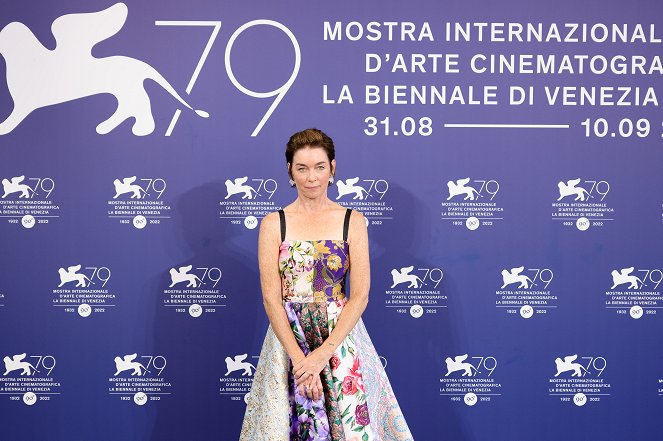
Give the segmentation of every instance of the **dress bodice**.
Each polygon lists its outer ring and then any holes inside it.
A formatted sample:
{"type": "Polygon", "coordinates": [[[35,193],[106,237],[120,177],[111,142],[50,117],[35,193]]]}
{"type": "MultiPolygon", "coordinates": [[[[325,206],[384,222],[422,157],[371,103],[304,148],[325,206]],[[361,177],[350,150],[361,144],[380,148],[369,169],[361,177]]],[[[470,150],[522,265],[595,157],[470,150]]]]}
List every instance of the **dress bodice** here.
{"type": "Polygon", "coordinates": [[[345,288],[346,274],[350,263],[348,254],[349,248],[348,241],[349,223],[352,209],[346,210],[343,226],[343,240],[285,240],[286,234],[286,214],[282,208],[279,212],[281,236],[278,263],[282,286],[282,297],[284,302],[332,302],[345,298],[345,288]]]}
{"type": "Polygon", "coordinates": [[[346,274],[349,266],[348,251],[348,244],[346,240],[285,240],[281,243],[278,262],[282,285],[283,302],[325,302],[339,300],[345,297],[345,288],[346,274]]]}

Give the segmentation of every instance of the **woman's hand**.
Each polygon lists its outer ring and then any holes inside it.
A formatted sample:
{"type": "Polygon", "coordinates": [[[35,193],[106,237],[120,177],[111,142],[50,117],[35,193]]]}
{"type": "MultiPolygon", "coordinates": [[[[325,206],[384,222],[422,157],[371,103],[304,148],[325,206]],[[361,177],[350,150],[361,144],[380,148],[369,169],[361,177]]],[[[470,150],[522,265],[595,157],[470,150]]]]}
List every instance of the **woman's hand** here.
{"type": "Polygon", "coordinates": [[[320,350],[316,349],[310,353],[305,358],[297,360],[293,360],[293,374],[297,384],[309,384],[314,378],[318,377],[328,362],[328,357],[320,350]]]}
{"type": "Polygon", "coordinates": [[[297,385],[301,395],[310,398],[314,400],[318,400],[322,397],[323,393],[322,384],[321,379],[319,374],[313,377],[310,381],[306,381],[303,383],[297,385]]]}

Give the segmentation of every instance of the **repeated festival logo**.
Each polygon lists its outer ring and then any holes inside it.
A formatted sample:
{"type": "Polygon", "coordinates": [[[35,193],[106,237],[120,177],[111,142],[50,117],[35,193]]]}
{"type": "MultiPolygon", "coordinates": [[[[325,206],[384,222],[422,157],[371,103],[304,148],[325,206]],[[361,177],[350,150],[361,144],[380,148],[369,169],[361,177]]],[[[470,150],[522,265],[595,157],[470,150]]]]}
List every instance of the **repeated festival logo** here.
{"type": "Polygon", "coordinates": [[[607,367],[607,359],[602,356],[579,356],[578,353],[555,358],[554,363],[554,375],[548,379],[548,395],[559,398],[560,402],[573,403],[580,408],[589,402],[599,402],[609,397],[612,386],[610,382],[606,380],[604,373],[607,367]]]}
{"type": "Polygon", "coordinates": [[[194,267],[192,265],[169,268],[168,273],[168,286],[163,289],[163,306],[177,313],[188,313],[190,317],[199,318],[205,313],[220,313],[223,307],[227,307],[228,295],[220,290],[218,286],[223,274],[220,268],[214,266],[204,267],[194,267]]]}
{"type": "Polygon", "coordinates": [[[504,208],[499,202],[500,183],[494,179],[474,179],[468,177],[446,181],[447,198],[441,201],[441,219],[450,221],[451,225],[457,227],[464,227],[472,231],[484,226],[492,227],[504,219],[504,208]]]}
{"type": "Polygon", "coordinates": [[[245,176],[227,178],[224,183],[226,192],[224,199],[219,202],[219,218],[227,221],[232,225],[243,225],[248,229],[255,229],[259,224],[258,220],[266,215],[270,212],[282,209],[282,206],[277,204],[273,199],[279,187],[277,182],[274,178],[254,177],[245,176]]]}
{"type": "Polygon", "coordinates": [[[6,396],[10,402],[21,402],[29,406],[44,402],[48,402],[62,394],[62,385],[54,372],[56,365],[56,357],[52,355],[28,355],[28,352],[19,354],[7,355],[3,357],[4,369],[0,383],[0,396],[6,396]]]}
{"type": "Polygon", "coordinates": [[[416,267],[412,265],[406,267],[392,268],[390,272],[391,278],[390,286],[385,291],[385,306],[400,314],[409,313],[412,318],[419,318],[426,314],[437,314],[439,309],[448,307],[448,300],[447,295],[442,293],[439,287],[444,275],[440,268],[432,267],[416,267]]]}
{"type": "Polygon", "coordinates": [[[501,286],[495,292],[495,304],[496,308],[504,309],[509,314],[518,314],[523,318],[528,319],[534,316],[546,315],[558,307],[558,296],[549,288],[554,277],[554,272],[548,268],[518,266],[520,267],[502,268],[501,273],[501,286]]]}
{"type": "Polygon", "coordinates": [[[248,359],[249,357],[247,353],[225,357],[226,372],[219,380],[219,394],[223,396],[228,396],[231,400],[236,401],[242,400],[246,401],[253,382],[253,376],[255,372],[258,356],[250,357],[255,360],[253,363],[248,359]]]}
{"type": "Polygon", "coordinates": [[[116,306],[117,296],[109,284],[112,274],[110,268],[106,266],[84,266],[80,264],[61,267],[57,270],[59,283],[52,291],[51,304],[57,309],[62,309],[66,313],[76,313],[81,317],[88,317],[95,313],[106,313],[116,306]]]}
{"type": "Polygon", "coordinates": [[[449,397],[452,402],[462,402],[469,406],[473,406],[479,403],[489,403],[501,395],[502,384],[497,380],[495,374],[498,364],[497,359],[493,356],[470,356],[465,354],[449,356],[444,359],[446,372],[439,380],[439,396],[449,397]]]}
{"type": "Polygon", "coordinates": [[[366,218],[367,226],[380,226],[392,219],[395,213],[391,200],[387,197],[389,190],[389,182],[384,179],[361,179],[358,177],[343,179],[337,179],[335,183],[336,191],[336,195],[335,199],[341,205],[345,207],[360,211],[366,218]]]}
{"type": "Polygon", "coordinates": [[[54,200],[52,196],[56,186],[54,178],[50,177],[44,177],[20,175],[2,178],[2,198],[0,198],[0,217],[5,218],[8,224],[20,225],[27,229],[31,229],[38,224],[42,225],[51,223],[60,217],[60,202],[54,200]]]}
{"type": "Polygon", "coordinates": [[[139,177],[135,175],[113,179],[113,191],[112,199],[107,200],[107,217],[125,225],[131,225],[137,229],[143,229],[147,226],[157,226],[171,220],[171,205],[164,200],[164,194],[168,186],[166,180],[160,177],[139,177]]]}
{"type": "Polygon", "coordinates": [[[167,358],[162,355],[138,355],[138,353],[133,353],[115,356],[113,360],[114,364],[114,373],[108,379],[108,395],[118,396],[121,401],[132,402],[141,407],[149,402],[159,401],[164,397],[172,395],[173,384],[164,374],[167,364],[167,358]]]}
{"type": "Polygon", "coordinates": [[[580,231],[586,231],[591,227],[603,228],[610,222],[615,220],[614,215],[616,209],[606,200],[611,188],[607,180],[575,178],[557,182],[557,198],[552,204],[552,220],[561,222],[564,227],[574,227],[580,231]]]}
{"type": "Polygon", "coordinates": [[[663,280],[663,271],[656,268],[638,268],[632,266],[610,270],[611,287],[604,292],[605,308],[613,311],[622,316],[629,316],[634,319],[639,319],[644,316],[655,317],[658,311],[663,305],[663,299],[659,286],[663,280]]]}

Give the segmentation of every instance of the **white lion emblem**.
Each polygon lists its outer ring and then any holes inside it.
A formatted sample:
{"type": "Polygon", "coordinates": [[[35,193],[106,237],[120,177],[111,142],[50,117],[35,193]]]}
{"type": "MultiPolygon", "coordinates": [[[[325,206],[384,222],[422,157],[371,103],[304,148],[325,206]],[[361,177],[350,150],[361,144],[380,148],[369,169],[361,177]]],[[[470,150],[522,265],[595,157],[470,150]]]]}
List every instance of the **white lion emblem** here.
{"type": "Polygon", "coordinates": [[[121,195],[127,193],[131,193],[131,199],[140,199],[143,195],[147,194],[144,189],[137,184],[133,184],[137,179],[136,175],[131,177],[127,177],[121,180],[117,179],[114,180],[115,194],[113,198],[115,199],[121,195]]]}
{"type": "Polygon", "coordinates": [[[501,288],[502,289],[511,284],[517,283],[519,284],[518,289],[528,289],[531,285],[535,285],[534,283],[528,276],[519,274],[525,269],[522,265],[521,267],[513,268],[509,271],[505,269],[501,272],[503,280],[503,284],[501,288]]]}
{"type": "Polygon", "coordinates": [[[447,372],[445,375],[445,377],[456,371],[463,371],[462,376],[472,376],[472,372],[473,368],[476,372],[476,368],[470,363],[464,362],[468,357],[468,354],[467,354],[457,356],[452,359],[451,357],[447,357],[445,360],[447,368],[447,372]]]}
{"type": "Polygon", "coordinates": [[[584,188],[580,187],[576,187],[580,182],[580,178],[576,179],[570,180],[565,183],[561,181],[558,184],[559,191],[560,195],[557,201],[559,201],[568,196],[576,195],[574,201],[585,201],[585,197],[590,198],[591,196],[584,188]]]}
{"type": "Polygon", "coordinates": [[[189,265],[178,268],[180,269],[171,268],[169,272],[171,277],[171,288],[175,285],[182,282],[188,282],[187,287],[198,287],[198,283],[203,284],[202,280],[194,274],[187,274],[192,269],[192,265],[189,265]]]}
{"type": "Polygon", "coordinates": [[[399,272],[397,269],[392,269],[391,272],[393,283],[390,288],[393,288],[399,284],[404,283],[409,283],[408,288],[418,288],[424,285],[424,283],[417,275],[413,274],[408,274],[415,268],[413,266],[401,268],[399,272]]]}
{"type": "Polygon", "coordinates": [[[346,195],[355,194],[353,200],[357,199],[362,200],[364,199],[364,195],[369,196],[368,192],[361,186],[355,185],[359,180],[359,176],[351,179],[346,179],[345,183],[341,180],[337,181],[338,196],[336,198],[337,200],[346,195]]]}
{"type": "Polygon", "coordinates": [[[556,358],[555,361],[557,369],[556,377],[562,373],[568,371],[573,371],[572,377],[582,377],[582,371],[584,368],[581,364],[577,363],[573,363],[577,358],[577,353],[576,355],[568,356],[564,357],[564,359],[556,358]]]}
{"type": "Polygon", "coordinates": [[[465,194],[465,197],[463,200],[475,200],[475,194],[477,198],[481,196],[473,187],[465,185],[470,182],[470,178],[459,179],[456,181],[448,181],[447,185],[449,193],[447,200],[449,200],[456,196],[465,194]]]}
{"type": "Polygon", "coordinates": [[[21,370],[20,376],[26,375],[31,376],[35,372],[37,372],[37,370],[34,366],[27,362],[21,361],[26,357],[26,353],[22,354],[15,355],[11,358],[6,355],[3,360],[5,365],[5,371],[3,375],[7,376],[6,375],[10,372],[17,370],[21,370]]]}
{"type": "Polygon", "coordinates": [[[248,354],[242,354],[240,355],[236,355],[234,358],[228,357],[225,358],[227,369],[225,376],[227,376],[232,372],[240,370],[244,370],[242,376],[248,375],[252,375],[252,368],[255,372],[255,367],[251,363],[243,361],[247,358],[248,354]]]}
{"type": "Polygon", "coordinates": [[[137,358],[137,354],[135,352],[134,354],[126,355],[122,358],[118,356],[114,359],[116,367],[116,371],[114,376],[118,376],[122,371],[132,370],[131,376],[142,376],[147,370],[141,363],[133,361],[137,358]]]}
{"type": "Polygon", "coordinates": [[[254,188],[249,185],[245,185],[248,179],[248,175],[243,177],[234,179],[234,181],[227,179],[225,182],[227,193],[225,199],[229,198],[233,195],[243,193],[242,199],[253,199],[254,195],[259,195],[254,188]]]}
{"type": "Polygon", "coordinates": [[[81,265],[67,267],[67,271],[63,268],[59,268],[58,271],[60,278],[60,283],[57,287],[62,287],[66,283],[76,281],[76,287],[85,287],[88,285],[93,283],[86,275],[77,273],[81,269],[81,265]],[[90,283],[86,285],[86,281],[90,283]]]}
{"type": "Polygon", "coordinates": [[[628,267],[630,268],[625,268],[620,271],[614,270],[611,273],[613,280],[613,285],[610,289],[615,289],[618,285],[625,284],[629,284],[628,289],[639,289],[645,285],[643,281],[635,275],[631,275],[631,273],[634,269],[634,267],[628,267]]]}
{"type": "MultiPolygon", "coordinates": [[[[37,109],[98,94],[112,94],[117,99],[118,105],[115,113],[96,127],[97,134],[107,134],[129,118],[136,118],[131,130],[135,136],[143,136],[154,132],[155,124],[151,112],[150,100],[143,84],[146,79],[153,80],[189,109],[193,110],[162,75],[145,62],[125,56],[94,57],[91,52],[96,44],[116,34],[124,26],[129,8],[123,3],[118,3],[100,12],[70,14],[64,15],[54,20],[51,29],[56,41],[55,49],[49,50],[43,46],[28,27],[19,22],[8,23],[0,32],[0,53],[6,60],[7,86],[14,103],[13,111],[0,125],[0,134],[7,134],[20,124],[30,113],[37,109]]],[[[201,110],[194,110],[199,116],[208,117],[207,113],[201,110]]]]}
{"type": "Polygon", "coordinates": [[[23,180],[26,179],[24,175],[16,177],[12,177],[11,180],[6,179],[6,178],[2,180],[3,190],[3,198],[7,197],[8,195],[16,192],[20,193],[19,198],[27,198],[36,193],[26,184],[22,184],[23,180]]]}

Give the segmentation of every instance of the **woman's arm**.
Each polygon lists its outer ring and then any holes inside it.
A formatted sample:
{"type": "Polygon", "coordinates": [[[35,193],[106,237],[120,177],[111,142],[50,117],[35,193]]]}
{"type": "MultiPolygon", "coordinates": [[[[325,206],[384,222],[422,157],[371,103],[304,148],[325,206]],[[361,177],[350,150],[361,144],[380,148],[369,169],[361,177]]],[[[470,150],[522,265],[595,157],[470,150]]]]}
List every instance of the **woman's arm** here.
{"type": "Polygon", "coordinates": [[[315,371],[316,374],[321,371],[332,356],[334,352],[355,326],[367,306],[370,287],[370,266],[368,244],[368,236],[365,218],[360,212],[354,211],[351,217],[349,232],[349,258],[351,262],[350,273],[350,298],[344,306],[332,331],[322,345],[313,351],[303,360],[294,363],[293,371],[297,380],[304,373],[315,371]]]}
{"type": "Polygon", "coordinates": [[[263,218],[260,225],[258,244],[258,255],[263,304],[273,330],[275,334],[294,364],[305,357],[296,340],[289,323],[282,301],[282,293],[281,280],[278,268],[278,260],[280,245],[280,227],[278,213],[273,211],[263,218]]]}

